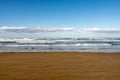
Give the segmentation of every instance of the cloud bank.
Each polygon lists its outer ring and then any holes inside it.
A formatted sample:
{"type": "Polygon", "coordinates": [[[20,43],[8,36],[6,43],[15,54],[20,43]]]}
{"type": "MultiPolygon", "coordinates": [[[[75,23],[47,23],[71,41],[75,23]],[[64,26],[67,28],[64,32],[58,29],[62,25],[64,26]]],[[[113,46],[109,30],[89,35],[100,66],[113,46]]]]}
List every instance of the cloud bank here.
{"type": "Polygon", "coordinates": [[[62,31],[71,31],[75,29],[71,28],[46,28],[32,27],[14,27],[2,26],[1,28],[0,26],[0,31],[4,31],[13,32],[23,32],[28,33],[41,32],[49,32],[62,31]]]}
{"type": "Polygon", "coordinates": [[[74,31],[72,34],[75,32],[79,32],[77,33],[82,32],[87,32],[85,33],[90,32],[94,32],[95,35],[95,33],[99,33],[103,34],[101,33],[106,34],[119,34],[120,32],[120,28],[85,28],[81,29],[67,28],[47,28],[33,27],[13,27],[5,26],[1,26],[0,29],[0,31],[13,32],[29,33],[33,33],[44,32],[50,32],[63,31],[74,31]]]}
{"type": "Polygon", "coordinates": [[[107,34],[111,33],[109,34],[115,34],[120,33],[120,28],[87,28],[82,30],[87,31],[98,33],[109,33],[107,34]]]}

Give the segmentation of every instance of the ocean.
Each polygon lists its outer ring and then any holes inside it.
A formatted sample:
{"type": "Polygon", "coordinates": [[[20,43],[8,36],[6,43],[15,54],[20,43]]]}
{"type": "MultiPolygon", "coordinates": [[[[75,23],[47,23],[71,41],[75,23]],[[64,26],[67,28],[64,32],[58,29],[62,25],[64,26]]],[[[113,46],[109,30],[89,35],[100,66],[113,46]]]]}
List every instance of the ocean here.
{"type": "Polygon", "coordinates": [[[0,52],[41,52],[58,51],[66,51],[70,52],[68,51],[83,52],[120,52],[120,38],[118,37],[109,38],[105,37],[101,38],[90,38],[87,37],[83,38],[0,38],[0,52]]]}

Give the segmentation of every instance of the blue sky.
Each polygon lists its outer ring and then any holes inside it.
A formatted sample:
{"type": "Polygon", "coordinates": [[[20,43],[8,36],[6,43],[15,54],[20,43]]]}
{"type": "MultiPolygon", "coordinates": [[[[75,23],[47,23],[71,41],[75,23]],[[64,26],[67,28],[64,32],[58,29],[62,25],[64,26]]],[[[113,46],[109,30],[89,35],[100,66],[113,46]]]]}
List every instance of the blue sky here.
{"type": "MultiPolygon", "coordinates": [[[[120,26],[120,0],[0,0],[0,26],[15,27],[22,27],[20,26],[28,27],[51,28],[62,28],[67,27],[78,29],[85,28],[119,28],[120,26]]],[[[0,37],[7,36],[17,36],[21,34],[15,35],[15,34],[7,31],[5,36],[5,29],[4,31],[0,31],[1,33],[0,37]]],[[[33,33],[26,33],[26,36],[33,36],[33,33]]],[[[84,32],[83,33],[79,30],[76,35],[83,34],[84,32]]],[[[108,29],[107,29],[107,31],[113,31],[108,29]]],[[[45,34],[47,35],[49,34],[43,33],[41,34],[45,34]]],[[[59,32],[55,34],[59,34],[59,32]]],[[[21,35],[22,37],[25,33],[22,35],[21,35]]],[[[64,34],[68,35],[67,33],[64,34]]],[[[118,34],[115,35],[118,36],[118,34]]],[[[73,32],[75,33],[74,30],[73,32]]],[[[84,33],[87,34],[89,33],[84,33]]],[[[115,30],[117,29],[113,29],[115,30]]],[[[12,31],[14,31],[13,29],[12,31]]]]}

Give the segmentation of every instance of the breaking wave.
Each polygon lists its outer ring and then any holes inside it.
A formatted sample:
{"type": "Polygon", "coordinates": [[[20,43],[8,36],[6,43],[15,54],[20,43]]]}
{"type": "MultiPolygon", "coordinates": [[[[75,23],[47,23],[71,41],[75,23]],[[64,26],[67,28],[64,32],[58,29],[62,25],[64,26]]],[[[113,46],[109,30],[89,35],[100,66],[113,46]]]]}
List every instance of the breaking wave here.
{"type": "Polygon", "coordinates": [[[28,50],[35,51],[50,51],[48,50],[57,51],[55,50],[62,51],[72,51],[70,50],[75,51],[94,51],[92,52],[97,51],[106,51],[110,52],[108,51],[120,52],[120,38],[39,38],[41,39],[37,38],[0,38],[0,51],[24,51],[28,50]]]}

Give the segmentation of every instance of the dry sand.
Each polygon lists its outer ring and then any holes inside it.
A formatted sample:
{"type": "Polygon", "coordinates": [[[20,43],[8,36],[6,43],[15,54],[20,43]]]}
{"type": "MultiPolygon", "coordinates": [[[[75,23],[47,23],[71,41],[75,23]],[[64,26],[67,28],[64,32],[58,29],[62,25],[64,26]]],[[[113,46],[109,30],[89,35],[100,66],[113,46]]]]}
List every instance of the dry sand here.
{"type": "Polygon", "coordinates": [[[88,53],[70,52],[45,52],[47,53],[41,52],[34,53],[30,52],[22,53],[23,52],[14,53],[10,52],[12,53],[0,53],[0,80],[120,80],[120,53],[112,53],[108,54],[102,53],[88,53]]]}

